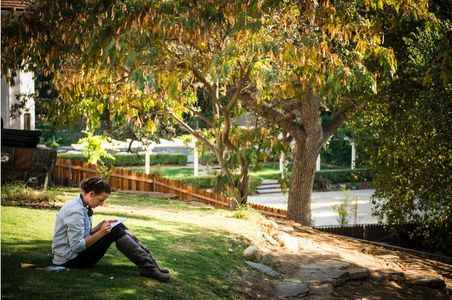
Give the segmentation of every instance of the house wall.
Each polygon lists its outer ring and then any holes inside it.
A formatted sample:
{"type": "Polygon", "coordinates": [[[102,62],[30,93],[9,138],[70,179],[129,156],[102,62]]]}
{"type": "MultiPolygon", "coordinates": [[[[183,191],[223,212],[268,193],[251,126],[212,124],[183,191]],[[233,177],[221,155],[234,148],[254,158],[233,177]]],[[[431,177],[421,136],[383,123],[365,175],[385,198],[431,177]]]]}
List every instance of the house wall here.
{"type": "Polygon", "coordinates": [[[20,94],[33,94],[35,91],[35,87],[33,77],[33,73],[29,72],[18,71],[15,80],[15,84],[12,86],[8,85],[2,75],[1,82],[1,116],[3,120],[4,128],[17,129],[24,129],[27,127],[25,123],[26,118],[24,116],[25,114],[29,114],[30,123],[29,127],[30,131],[35,129],[35,103],[33,99],[28,99],[24,109],[20,113],[20,115],[13,118],[10,117],[11,106],[18,102],[16,96],[20,94]]]}

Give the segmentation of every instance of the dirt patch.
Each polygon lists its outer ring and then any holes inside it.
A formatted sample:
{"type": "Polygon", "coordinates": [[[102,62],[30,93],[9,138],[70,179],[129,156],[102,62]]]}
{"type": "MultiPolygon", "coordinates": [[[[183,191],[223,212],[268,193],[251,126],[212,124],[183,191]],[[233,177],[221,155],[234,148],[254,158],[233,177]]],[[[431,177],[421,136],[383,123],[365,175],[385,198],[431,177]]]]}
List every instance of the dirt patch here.
{"type": "Polygon", "coordinates": [[[358,241],[351,240],[328,234],[294,223],[278,220],[279,227],[286,228],[291,227],[295,229],[287,233],[298,239],[302,249],[295,251],[290,251],[282,247],[275,246],[263,239],[254,240],[264,254],[264,263],[270,266],[280,274],[277,278],[270,278],[255,271],[253,276],[245,276],[241,285],[244,299],[423,299],[451,299],[452,283],[452,266],[444,263],[403,252],[391,250],[358,241]],[[308,292],[294,284],[288,286],[286,290],[278,288],[287,286],[287,282],[303,284],[309,287],[308,292]]]}

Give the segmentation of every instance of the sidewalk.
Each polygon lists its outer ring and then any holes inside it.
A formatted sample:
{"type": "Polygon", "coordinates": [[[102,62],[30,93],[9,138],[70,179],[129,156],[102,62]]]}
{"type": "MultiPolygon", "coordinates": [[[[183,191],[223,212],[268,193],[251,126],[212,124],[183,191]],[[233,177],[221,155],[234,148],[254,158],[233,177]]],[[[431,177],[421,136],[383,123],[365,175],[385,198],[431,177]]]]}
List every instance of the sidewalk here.
{"type": "MultiPolygon", "coordinates": [[[[333,205],[339,205],[344,197],[344,193],[341,191],[335,191],[331,192],[313,192],[311,205],[312,217],[314,221],[313,226],[332,225],[339,225],[336,219],[338,215],[331,207],[333,205]]],[[[372,205],[369,200],[374,191],[370,189],[368,190],[352,190],[350,194],[350,199],[353,199],[354,195],[358,196],[358,207],[357,222],[358,224],[369,223],[377,223],[377,219],[371,216],[372,205]]],[[[248,202],[259,204],[282,209],[287,209],[287,204],[288,196],[281,193],[272,194],[254,195],[248,197],[248,202]]],[[[352,217],[350,224],[354,223],[352,217]]]]}

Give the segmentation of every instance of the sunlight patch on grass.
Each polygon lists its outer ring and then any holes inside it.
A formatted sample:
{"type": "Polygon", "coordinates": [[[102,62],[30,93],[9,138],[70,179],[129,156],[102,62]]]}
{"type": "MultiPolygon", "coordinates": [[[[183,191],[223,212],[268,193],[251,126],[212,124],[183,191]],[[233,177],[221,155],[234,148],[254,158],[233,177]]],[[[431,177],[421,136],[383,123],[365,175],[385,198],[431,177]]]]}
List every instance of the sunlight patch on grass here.
{"type": "MultiPolygon", "coordinates": [[[[181,202],[151,199],[147,197],[113,193],[109,200],[112,207],[106,206],[95,211],[93,226],[104,219],[110,219],[125,215],[129,218],[125,223],[140,239],[161,265],[171,269],[172,280],[167,284],[137,276],[137,268],[113,246],[95,268],[79,270],[74,268],[70,272],[58,273],[19,269],[20,262],[27,262],[42,266],[51,265],[51,242],[57,209],[33,209],[18,207],[2,207],[1,215],[2,219],[1,237],[2,247],[2,299],[52,299],[57,294],[58,298],[77,299],[187,299],[187,294],[192,299],[213,299],[224,298],[233,299],[238,297],[231,288],[239,277],[246,269],[242,255],[245,245],[243,237],[224,230],[216,225],[219,221],[230,222],[234,219],[226,218],[232,213],[219,210],[203,210],[181,202]],[[202,222],[213,222],[209,225],[199,226],[202,222]],[[162,218],[166,214],[177,217],[162,218]],[[191,223],[193,217],[199,224],[191,223]],[[119,211],[110,208],[124,208],[119,211]],[[27,285],[17,285],[25,281],[27,285]]],[[[67,201],[79,193],[77,189],[64,189],[58,188],[48,192],[67,201]]],[[[238,226],[244,226],[243,220],[235,220],[238,226]]]]}

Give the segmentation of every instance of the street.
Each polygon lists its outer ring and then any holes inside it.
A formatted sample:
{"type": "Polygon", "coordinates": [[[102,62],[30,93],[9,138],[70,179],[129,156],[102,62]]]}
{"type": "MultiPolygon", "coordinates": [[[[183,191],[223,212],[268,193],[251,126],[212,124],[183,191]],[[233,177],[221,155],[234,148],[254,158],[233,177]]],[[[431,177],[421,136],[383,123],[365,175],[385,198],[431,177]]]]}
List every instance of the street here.
{"type": "MultiPolygon", "coordinates": [[[[338,214],[332,209],[332,205],[340,205],[345,194],[341,191],[335,191],[331,192],[313,192],[312,197],[311,210],[312,208],[313,226],[332,225],[337,225],[339,224],[337,220],[338,214]]],[[[353,200],[354,195],[358,197],[357,224],[373,223],[377,223],[377,219],[371,216],[371,210],[373,206],[369,200],[374,191],[375,190],[370,189],[368,190],[354,190],[350,191],[350,200],[353,200]]],[[[277,193],[273,194],[265,194],[249,196],[248,198],[248,202],[279,208],[287,209],[287,202],[288,196],[281,193],[277,193]]],[[[354,224],[353,215],[350,220],[349,224],[354,224]]]]}

